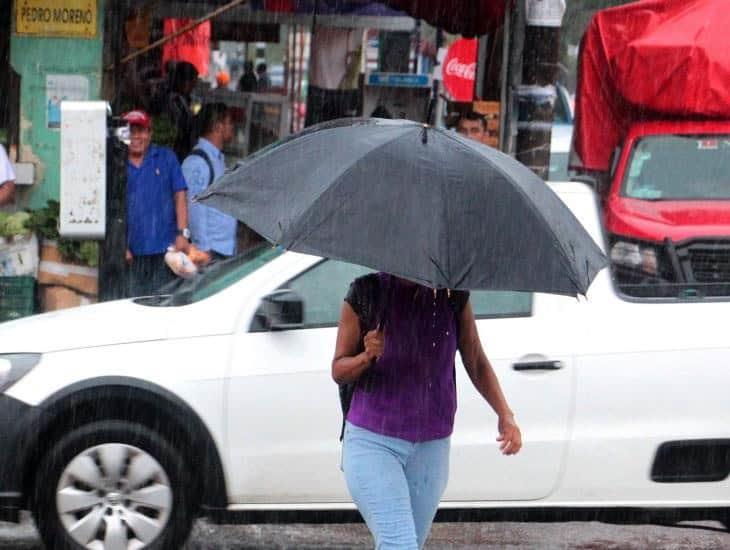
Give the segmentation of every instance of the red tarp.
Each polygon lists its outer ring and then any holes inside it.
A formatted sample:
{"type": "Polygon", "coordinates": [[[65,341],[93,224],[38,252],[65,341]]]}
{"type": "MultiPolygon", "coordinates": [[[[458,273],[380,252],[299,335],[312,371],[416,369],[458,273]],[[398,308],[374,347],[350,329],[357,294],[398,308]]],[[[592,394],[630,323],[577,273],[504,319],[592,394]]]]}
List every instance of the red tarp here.
{"type": "Polygon", "coordinates": [[[661,117],[701,117],[730,118],[730,51],[728,35],[730,31],[730,12],[728,0],[644,0],[597,12],[582,39],[580,56],[575,111],[574,151],[578,156],[570,163],[577,169],[607,171],[613,152],[631,121],[661,117]]]}
{"type": "Polygon", "coordinates": [[[503,22],[507,0],[463,0],[456,2],[452,0],[380,0],[394,8],[405,12],[415,18],[424,20],[433,26],[441,28],[445,31],[470,37],[482,35],[500,26],[503,22]]]}
{"type": "MultiPolygon", "coordinates": [[[[205,21],[191,30],[164,44],[162,56],[163,66],[169,60],[190,62],[197,68],[200,78],[207,75],[211,55],[210,48],[211,25],[210,21],[205,21]]],[[[163,25],[163,34],[167,36],[173,34],[191,23],[193,19],[182,18],[178,19],[165,19],[163,25]]]]}

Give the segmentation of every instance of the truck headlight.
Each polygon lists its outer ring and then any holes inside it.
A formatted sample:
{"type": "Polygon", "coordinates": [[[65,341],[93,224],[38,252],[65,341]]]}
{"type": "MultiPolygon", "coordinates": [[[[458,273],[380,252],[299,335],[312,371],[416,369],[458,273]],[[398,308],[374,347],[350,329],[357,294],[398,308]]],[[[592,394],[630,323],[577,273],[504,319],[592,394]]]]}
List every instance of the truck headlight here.
{"type": "Polygon", "coordinates": [[[657,275],[658,271],[658,259],[656,249],[652,247],[642,246],[637,243],[622,241],[617,241],[612,247],[610,251],[610,258],[613,263],[639,270],[652,275],[657,275]]]}
{"type": "Polygon", "coordinates": [[[41,355],[32,353],[20,353],[16,354],[0,354],[0,393],[2,393],[25,375],[40,361],[41,355]]]}

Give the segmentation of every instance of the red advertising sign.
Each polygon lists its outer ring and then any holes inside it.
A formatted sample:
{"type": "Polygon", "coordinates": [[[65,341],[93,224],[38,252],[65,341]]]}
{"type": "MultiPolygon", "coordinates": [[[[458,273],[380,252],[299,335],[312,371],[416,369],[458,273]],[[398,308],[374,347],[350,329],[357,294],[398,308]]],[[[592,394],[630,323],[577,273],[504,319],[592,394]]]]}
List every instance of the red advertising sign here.
{"type": "Polygon", "coordinates": [[[452,100],[460,102],[469,102],[473,100],[477,57],[478,39],[459,39],[450,46],[444,59],[442,72],[444,85],[452,100]]]}

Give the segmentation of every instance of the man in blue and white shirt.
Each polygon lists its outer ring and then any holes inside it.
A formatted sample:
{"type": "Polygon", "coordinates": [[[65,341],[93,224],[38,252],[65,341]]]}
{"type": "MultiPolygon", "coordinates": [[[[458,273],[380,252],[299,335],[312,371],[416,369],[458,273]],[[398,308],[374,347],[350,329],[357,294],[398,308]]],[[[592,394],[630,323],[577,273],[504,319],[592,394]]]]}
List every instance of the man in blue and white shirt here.
{"type": "Polygon", "coordinates": [[[0,143],[0,206],[13,203],[15,190],[15,173],[3,146],[0,143]]]}
{"type": "Polygon", "coordinates": [[[199,250],[208,254],[209,260],[224,259],[233,256],[236,251],[236,237],[237,223],[236,219],[209,206],[190,201],[204,190],[214,181],[221,177],[225,170],[225,163],[222,151],[224,145],[234,138],[234,129],[231,113],[224,103],[210,103],[204,105],[197,116],[197,121],[201,136],[190,155],[186,157],[182,165],[182,171],[188,187],[188,197],[189,223],[193,243],[199,250]]]}

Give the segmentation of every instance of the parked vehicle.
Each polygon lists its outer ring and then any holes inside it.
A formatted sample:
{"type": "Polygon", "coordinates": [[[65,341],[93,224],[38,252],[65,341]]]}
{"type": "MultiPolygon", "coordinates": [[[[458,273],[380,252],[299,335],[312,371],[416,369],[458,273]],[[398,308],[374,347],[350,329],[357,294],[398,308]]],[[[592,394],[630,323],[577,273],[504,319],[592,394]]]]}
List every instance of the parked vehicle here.
{"type": "MultiPolygon", "coordinates": [[[[45,542],[53,548],[180,547],[195,514],[207,514],[223,522],[243,518],[256,522],[286,519],[332,520],[335,514],[354,510],[339,466],[341,416],[336,388],[330,374],[339,311],[350,280],[368,271],[363,267],[265,247],[251,251],[185,283],[173,295],[110,302],[0,324],[0,514],[14,521],[20,508],[31,508],[45,542]]],[[[607,269],[598,274],[585,299],[505,291],[473,292],[471,298],[481,338],[522,429],[525,443],[520,455],[504,458],[497,449],[495,415],[473,388],[459,359],[456,370],[459,406],[452,442],[450,481],[441,505],[443,514],[535,513],[570,512],[578,520],[577,509],[626,511],[647,508],[669,511],[677,518],[725,515],[730,507],[730,409],[728,398],[730,351],[725,322],[730,314],[728,302],[701,299],[626,301],[617,296],[607,269]]],[[[599,243],[603,241],[596,196],[582,183],[564,182],[553,187],[599,243]]]]}
{"type": "Polygon", "coordinates": [[[730,284],[730,122],[652,122],[633,124],[627,134],[612,182],[605,195],[605,223],[610,236],[610,256],[620,283],[635,293],[641,288],[640,283],[648,281],[655,285],[665,283],[686,283],[698,292],[727,295],[730,284]]]}
{"type": "Polygon", "coordinates": [[[604,206],[604,219],[609,238],[609,252],[619,284],[625,292],[636,295],[671,295],[676,289],[709,295],[727,295],[730,290],[730,95],[723,83],[730,64],[722,48],[713,47],[714,40],[723,42],[729,20],[723,1],[666,3],[635,3],[599,11],[586,32],[580,52],[580,78],[576,95],[575,156],[571,157],[573,168],[596,177],[604,206]],[[637,24],[624,25],[629,19],[637,24]]]}
{"type": "Polygon", "coordinates": [[[553,123],[551,130],[550,156],[548,181],[568,181],[571,175],[569,169],[569,158],[573,126],[572,124],[565,124],[553,123]]]}

